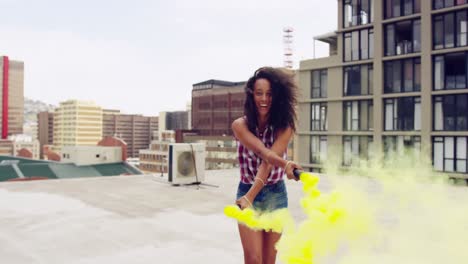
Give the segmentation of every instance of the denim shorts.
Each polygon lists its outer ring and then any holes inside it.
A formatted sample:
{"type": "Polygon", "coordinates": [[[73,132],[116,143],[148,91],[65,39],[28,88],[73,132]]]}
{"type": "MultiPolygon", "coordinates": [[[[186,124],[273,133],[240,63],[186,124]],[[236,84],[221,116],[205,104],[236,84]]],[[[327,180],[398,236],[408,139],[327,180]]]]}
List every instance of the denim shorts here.
{"type": "MultiPolygon", "coordinates": [[[[269,184],[263,187],[254,200],[253,205],[254,209],[261,211],[271,211],[279,209],[288,207],[288,201],[287,192],[285,184],[283,180],[282,180],[274,184],[269,184]]],[[[236,199],[238,199],[245,195],[251,187],[251,184],[247,184],[240,182],[238,187],[236,199]]]]}

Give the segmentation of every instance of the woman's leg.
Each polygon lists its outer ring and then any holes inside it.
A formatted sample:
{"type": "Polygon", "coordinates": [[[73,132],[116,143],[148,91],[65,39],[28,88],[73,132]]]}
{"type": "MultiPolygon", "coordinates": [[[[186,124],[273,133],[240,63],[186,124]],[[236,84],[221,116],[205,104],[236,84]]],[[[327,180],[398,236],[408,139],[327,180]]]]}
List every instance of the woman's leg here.
{"type": "Polygon", "coordinates": [[[255,231],[244,225],[238,224],[239,231],[243,249],[244,255],[244,264],[262,264],[262,254],[263,234],[262,236],[263,231],[255,231]]]}
{"type": "Polygon", "coordinates": [[[281,236],[281,233],[271,232],[263,232],[263,264],[274,264],[276,260],[277,251],[275,247],[276,244],[279,240],[281,236]]]}

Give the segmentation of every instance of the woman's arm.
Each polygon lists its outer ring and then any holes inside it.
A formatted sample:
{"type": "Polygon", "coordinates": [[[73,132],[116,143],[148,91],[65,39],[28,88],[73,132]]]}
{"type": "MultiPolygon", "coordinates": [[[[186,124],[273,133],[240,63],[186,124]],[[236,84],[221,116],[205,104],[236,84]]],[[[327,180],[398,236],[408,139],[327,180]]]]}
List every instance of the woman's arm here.
{"type": "Polygon", "coordinates": [[[265,161],[275,166],[285,168],[286,173],[289,179],[295,179],[293,172],[294,168],[302,169],[299,165],[291,161],[288,161],[282,158],[281,156],[287,148],[287,146],[293,134],[292,128],[288,128],[282,131],[279,131],[277,138],[271,149],[271,150],[264,146],[263,142],[252,133],[250,131],[248,128],[244,118],[237,118],[232,124],[232,129],[235,136],[246,148],[252,151],[259,156],[265,161]]]}
{"type": "MultiPolygon", "coordinates": [[[[274,161],[281,160],[286,165],[289,163],[280,156],[285,152],[293,134],[292,128],[287,128],[278,132],[276,139],[270,150],[264,146],[263,142],[249,131],[243,119],[238,119],[233,123],[233,129],[234,133],[240,142],[247,147],[257,148],[257,151],[253,150],[256,153],[265,153],[265,149],[271,152],[270,157],[278,157],[279,159],[269,159],[274,161]],[[234,123],[239,122],[238,124],[234,124],[234,123]]],[[[245,196],[235,202],[243,209],[251,205],[251,204],[257,195],[267,182],[268,177],[273,167],[272,165],[267,162],[262,162],[257,172],[254,183],[245,196]]],[[[291,178],[290,175],[297,180],[292,174],[292,170],[295,168],[301,168],[297,164],[290,162],[287,169],[289,173],[287,178],[291,178]]]]}
{"type": "Polygon", "coordinates": [[[264,187],[264,183],[266,183],[268,177],[272,169],[272,166],[265,162],[262,162],[257,172],[254,183],[253,184],[247,193],[236,201],[236,204],[240,206],[241,209],[244,209],[250,206],[252,206],[252,204],[255,198],[263,187],[264,187]],[[263,180],[263,181],[258,180],[259,178],[263,180]]]}

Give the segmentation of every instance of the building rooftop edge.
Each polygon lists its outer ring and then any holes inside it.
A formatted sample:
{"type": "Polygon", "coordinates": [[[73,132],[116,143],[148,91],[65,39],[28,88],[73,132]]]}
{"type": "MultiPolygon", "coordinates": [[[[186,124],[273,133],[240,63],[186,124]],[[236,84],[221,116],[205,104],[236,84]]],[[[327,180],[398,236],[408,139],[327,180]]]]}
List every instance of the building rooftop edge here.
{"type": "Polygon", "coordinates": [[[225,81],[223,80],[211,79],[209,80],[208,80],[193,84],[192,86],[194,86],[206,84],[214,84],[228,86],[232,86],[241,85],[246,83],[245,81],[237,82],[225,81]]]}
{"type": "Polygon", "coordinates": [[[316,40],[324,42],[329,44],[336,43],[337,41],[337,36],[338,38],[336,31],[332,31],[321,35],[315,36],[314,35],[314,40],[316,40]]]}

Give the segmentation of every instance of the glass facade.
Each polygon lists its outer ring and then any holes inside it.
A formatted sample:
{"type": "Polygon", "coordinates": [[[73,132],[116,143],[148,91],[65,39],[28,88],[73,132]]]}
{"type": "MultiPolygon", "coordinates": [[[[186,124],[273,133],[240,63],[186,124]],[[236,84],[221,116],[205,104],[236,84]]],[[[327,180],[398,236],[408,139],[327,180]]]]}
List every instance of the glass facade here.
{"type": "Polygon", "coordinates": [[[360,30],[349,32],[344,33],[343,38],[344,36],[344,57],[343,59],[345,62],[352,61],[364,60],[373,58],[374,40],[373,29],[363,29],[360,30]]]}
{"type": "Polygon", "coordinates": [[[467,0],[433,0],[433,9],[440,9],[454,6],[466,4],[467,2],[467,0]]]}
{"type": "Polygon", "coordinates": [[[327,70],[315,70],[311,72],[311,98],[326,98],[327,96],[327,82],[328,84],[327,75],[327,70]]]}
{"type": "Polygon", "coordinates": [[[373,120],[374,116],[373,107],[373,100],[361,100],[357,101],[347,101],[343,102],[343,131],[366,131],[373,130],[373,120]]]}
{"type": "Polygon", "coordinates": [[[343,0],[343,27],[347,28],[348,27],[368,24],[373,22],[373,0],[343,0]]]}
{"type": "Polygon", "coordinates": [[[414,14],[420,12],[421,6],[420,0],[385,0],[384,7],[384,15],[385,19],[386,19],[414,14]]]}
{"type": "Polygon", "coordinates": [[[384,93],[394,93],[411,92],[415,92],[420,91],[421,87],[421,62],[420,58],[411,58],[411,59],[388,61],[384,62],[384,93]]]}
{"type": "Polygon", "coordinates": [[[421,129],[421,102],[420,97],[402,97],[398,98],[384,99],[384,131],[411,131],[416,130],[416,131],[421,129]]]}
{"type": "Polygon", "coordinates": [[[344,81],[343,88],[344,86],[343,96],[369,95],[373,94],[373,64],[365,64],[363,65],[359,65],[344,67],[343,70],[344,77],[344,81]]]}
{"type": "Polygon", "coordinates": [[[447,172],[452,172],[467,173],[467,149],[467,141],[468,137],[454,137],[448,136],[442,137],[442,136],[433,137],[432,142],[433,146],[432,150],[433,164],[435,170],[447,172]]]}
{"type": "Polygon", "coordinates": [[[464,89],[467,88],[467,82],[468,58],[467,60],[468,53],[464,52],[460,52],[458,53],[451,53],[443,55],[438,55],[434,57],[433,66],[433,84],[434,90],[464,89]]]}
{"type": "Polygon", "coordinates": [[[358,165],[360,160],[368,160],[372,156],[373,140],[373,136],[343,136],[343,165],[345,166],[358,165]]]}
{"type": "Polygon", "coordinates": [[[467,15],[468,9],[464,10],[433,16],[433,48],[436,49],[452,48],[457,47],[467,46],[467,15]]]}
{"type": "Polygon", "coordinates": [[[327,104],[325,103],[312,103],[311,106],[311,126],[310,130],[313,131],[325,131],[328,129],[327,110],[327,104]]]}
{"type": "Polygon", "coordinates": [[[457,95],[452,95],[434,96],[433,103],[434,101],[433,114],[433,129],[436,131],[468,131],[468,94],[459,94],[457,95]]]}
{"type": "Polygon", "coordinates": [[[327,154],[327,137],[325,136],[311,136],[310,139],[310,163],[314,163],[317,164],[322,162],[326,160],[327,154]]]}
{"type": "Polygon", "coordinates": [[[385,49],[384,56],[390,56],[406,54],[413,53],[421,51],[421,23],[419,19],[413,20],[407,20],[395,23],[384,25],[385,49]]]}

